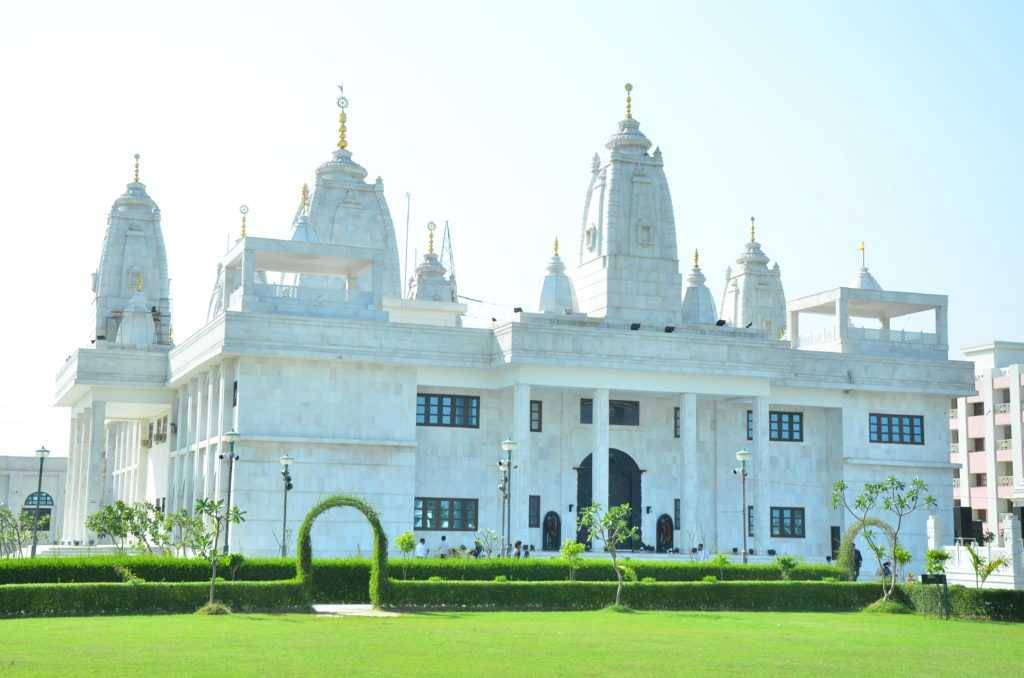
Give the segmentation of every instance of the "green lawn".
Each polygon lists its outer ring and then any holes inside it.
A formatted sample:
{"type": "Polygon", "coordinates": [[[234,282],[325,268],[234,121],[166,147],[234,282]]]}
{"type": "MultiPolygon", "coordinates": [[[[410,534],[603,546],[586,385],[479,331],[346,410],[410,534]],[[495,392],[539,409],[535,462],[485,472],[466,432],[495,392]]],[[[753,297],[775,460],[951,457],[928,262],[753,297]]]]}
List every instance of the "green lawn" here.
{"type": "Polygon", "coordinates": [[[235,615],[227,617],[167,616],[0,620],[0,675],[298,675],[468,676],[627,675],[650,671],[653,675],[773,675],[928,676],[1017,675],[1024,663],[1024,625],[939,620],[912,615],[785,613],[638,612],[629,614],[604,612],[419,613],[390,619],[320,617],[309,615],[235,615]]]}

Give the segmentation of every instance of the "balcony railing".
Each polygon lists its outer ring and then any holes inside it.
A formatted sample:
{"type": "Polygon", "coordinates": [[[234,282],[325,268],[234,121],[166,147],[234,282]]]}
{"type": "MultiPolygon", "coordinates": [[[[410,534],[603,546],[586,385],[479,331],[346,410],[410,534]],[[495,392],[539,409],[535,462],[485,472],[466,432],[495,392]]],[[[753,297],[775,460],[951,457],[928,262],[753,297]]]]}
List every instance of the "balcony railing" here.
{"type": "Polygon", "coordinates": [[[950,447],[949,450],[951,455],[955,455],[959,453],[959,448],[958,443],[950,443],[950,447]]]}
{"type": "Polygon", "coordinates": [[[1009,476],[998,476],[998,485],[1002,487],[1013,487],[1013,475],[1009,476]]]}
{"type": "Polygon", "coordinates": [[[1010,412],[1011,404],[1009,403],[999,403],[994,406],[995,412],[997,414],[1006,414],[1010,412]]]}
{"type": "Polygon", "coordinates": [[[950,408],[948,412],[949,414],[949,418],[952,419],[956,419],[958,416],[958,409],[954,408],[950,408]]]}
{"type": "Polygon", "coordinates": [[[1002,439],[997,441],[997,450],[1007,451],[1012,449],[1012,441],[1011,437],[1006,439],[1002,439]]]}
{"type": "Polygon", "coordinates": [[[958,477],[954,477],[952,480],[952,486],[955,488],[959,488],[961,479],[958,477]]]}

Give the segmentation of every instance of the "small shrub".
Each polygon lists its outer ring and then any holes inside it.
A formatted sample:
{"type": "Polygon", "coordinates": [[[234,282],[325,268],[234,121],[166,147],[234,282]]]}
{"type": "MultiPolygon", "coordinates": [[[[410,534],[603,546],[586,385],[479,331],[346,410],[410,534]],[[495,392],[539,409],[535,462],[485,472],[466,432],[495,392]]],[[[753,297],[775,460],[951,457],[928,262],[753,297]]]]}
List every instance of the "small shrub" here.
{"type": "Polygon", "coordinates": [[[627,605],[623,604],[613,604],[606,607],[605,609],[612,612],[617,613],[634,613],[635,611],[627,605]]]}
{"type": "Polygon", "coordinates": [[[716,576],[712,575],[707,575],[700,580],[704,583],[716,583],[720,580],[716,576]]]}
{"type": "MultiPolygon", "coordinates": [[[[494,577],[493,581],[498,583],[507,582],[509,581],[508,577],[504,575],[498,575],[494,577]]],[[[440,580],[440,577],[436,579],[440,580]]]]}
{"type": "Polygon", "coordinates": [[[196,611],[196,614],[214,616],[231,614],[231,609],[226,605],[218,601],[213,601],[205,604],[196,611]]]}
{"type": "Polygon", "coordinates": [[[125,583],[136,584],[144,583],[145,580],[137,576],[127,567],[123,565],[118,564],[114,565],[114,569],[121,577],[125,583]]]}
{"type": "Polygon", "coordinates": [[[630,582],[638,582],[638,577],[636,571],[634,568],[627,565],[621,565],[619,567],[625,581],[630,582]]]}
{"type": "Polygon", "coordinates": [[[654,583],[656,582],[656,578],[652,577],[643,577],[641,580],[642,583],[654,583]]]}
{"type": "Polygon", "coordinates": [[[880,599],[865,607],[864,612],[870,613],[893,614],[911,614],[914,610],[909,606],[901,601],[890,599],[880,599]]]}
{"type": "Polygon", "coordinates": [[[775,564],[778,568],[782,579],[788,581],[792,578],[792,574],[798,564],[797,558],[789,555],[778,555],[775,560],[775,564]]]}
{"type": "Polygon", "coordinates": [[[427,582],[439,583],[444,581],[443,577],[437,576],[432,576],[428,578],[427,582]]]}

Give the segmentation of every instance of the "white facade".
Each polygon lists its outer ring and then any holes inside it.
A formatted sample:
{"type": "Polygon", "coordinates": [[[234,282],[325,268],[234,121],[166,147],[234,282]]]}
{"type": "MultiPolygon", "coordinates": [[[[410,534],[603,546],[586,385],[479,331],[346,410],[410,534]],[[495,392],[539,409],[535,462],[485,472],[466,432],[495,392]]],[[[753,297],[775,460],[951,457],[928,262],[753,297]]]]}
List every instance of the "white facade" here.
{"type": "MultiPolygon", "coordinates": [[[[40,462],[36,456],[0,456],[0,508],[6,508],[16,515],[26,511],[33,514],[37,508],[34,496],[40,489],[40,462]]],[[[41,529],[38,534],[38,544],[54,543],[62,539],[61,530],[63,523],[65,497],[66,459],[51,457],[46,459],[43,465],[41,488],[43,495],[38,504],[38,509],[43,512],[49,512],[49,523],[42,515],[41,526],[49,529],[41,529]]]]}
{"type": "MultiPolygon", "coordinates": [[[[247,521],[231,531],[232,548],[255,555],[279,553],[283,491],[278,459],[287,452],[295,488],[289,495],[289,552],[297,524],[316,500],[338,491],[361,495],[377,509],[391,538],[444,511],[456,526],[416,530],[435,549],[444,534],[449,544],[472,544],[475,528],[501,529],[497,463],[503,438],[516,440],[511,486],[511,535],[540,549],[573,537],[580,501],[630,502],[646,544],[666,546],[731,553],[742,546],[742,505],[735,453],[743,447],[753,452],[747,488],[753,521],[749,546],[758,557],[783,552],[821,561],[832,552],[833,526],[843,530],[848,519],[831,507],[832,483],[874,481],[892,475],[924,478],[939,501],[938,516],[953,514],[947,411],[950,398],[968,393],[974,384],[969,363],[948,361],[944,347],[905,344],[883,351],[891,336],[818,348],[778,338],[787,316],[779,285],[739,285],[742,308],[765,314],[763,323],[750,321],[744,310],[733,323],[714,323],[714,304],[699,275],[688,283],[694,298],[685,317],[673,212],[661,159],[629,113],[592,170],[583,218],[579,266],[565,279],[560,260],[548,268],[537,313],[524,312],[486,329],[460,326],[465,307],[450,298],[398,299],[393,226],[377,187],[349,185],[357,173],[347,151],[319,169],[309,222],[292,241],[241,237],[221,261],[208,322],[169,350],[98,344],[73,354],[58,377],[57,402],[72,412],[72,440],[65,539],[89,541],[82,521],[103,502],[123,497],[165,501],[168,510],[188,508],[197,497],[225,497],[228,483],[223,433],[238,432],[231,502],[247,511],[247,521]],[[869,413],[921,415],[927,445],[870,443],[869,413]],[[545,530],[558,522],[561,532],[545,540],[545,530]],[[166,416],[166,437],[154,432],[166,416]]],[[[325,515],[314,531],[314,549],[322,555],[368,553],[372,538],[361,517],[347,509],[325,515]]],[[[906,528],[907,546],[919,560],[926,546],[924,515],[906,528]]],[[[910,294],[891,292],[871,302],[897,311],[910,294]]],[[[432,276],[429,289],[445,288],[430,260],[417,271],[432,276]]]]}

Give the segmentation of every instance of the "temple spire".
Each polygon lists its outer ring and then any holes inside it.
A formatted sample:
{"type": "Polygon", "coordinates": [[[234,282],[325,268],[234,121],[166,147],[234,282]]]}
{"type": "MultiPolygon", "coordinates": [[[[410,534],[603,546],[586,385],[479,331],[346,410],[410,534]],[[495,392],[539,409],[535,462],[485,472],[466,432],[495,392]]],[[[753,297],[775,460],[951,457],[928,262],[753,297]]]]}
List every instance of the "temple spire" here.
{"type": "Polygon", "coordinates": [[[337,99],[337,105],[340,110],[339,117],[339,125],[337,147],[340,151],[347,149],[347,117],[346,110],[348,106],[348,101],[343,92],[343,85],[337,85],[340,93],[337,99]]]}
{"type": "Polygon", "coordinates": [[[626,83],[624,87],[626,93],[625,114],[625,120],[633,120],[632,111],[632,105],[631,92],[634,86],[630,83],[626,83]]]}

